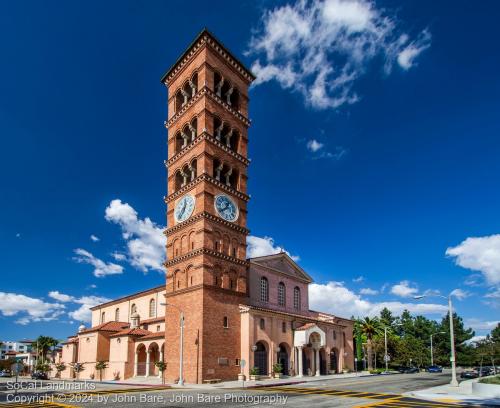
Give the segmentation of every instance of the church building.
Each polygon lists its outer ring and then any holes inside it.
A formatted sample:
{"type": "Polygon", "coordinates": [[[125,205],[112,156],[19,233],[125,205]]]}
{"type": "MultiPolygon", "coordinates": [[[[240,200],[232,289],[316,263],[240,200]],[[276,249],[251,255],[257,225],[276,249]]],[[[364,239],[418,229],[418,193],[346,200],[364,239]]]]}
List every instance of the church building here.
{"type": "Polygon", "coordinates": [[[312,281],[311,277],[285,253],[247,259],[246,252],[248,194],[247,189],[249,106],[248,87],[256,77],[207,30],[203,30],[161,79],[168,89],[168,138],[166,214],[166,284],[94,307],[92,311],[92,328],[82,328],[64,344],[61,358],[68,366],[61,376],[72,377],[77,375],[71,365],[82,363],[85,369],[78,374],[79,378],[97,376],[95,365],[97,361],[106,361],[108,366],[103,373],[105,379],[125,379],[133,377],[154,377],[160,375],[156,363],[161,360],[167,365],[164,374],[166,382],[200,383],[207,380],[233,380],[243,373],[248,380],[252,367],[262,376],[272,375],[274,369],[281,368],[282,374],[292,376],[321,375],[353,369],[353,321],[309,309],[308,286],[312,281]]]}

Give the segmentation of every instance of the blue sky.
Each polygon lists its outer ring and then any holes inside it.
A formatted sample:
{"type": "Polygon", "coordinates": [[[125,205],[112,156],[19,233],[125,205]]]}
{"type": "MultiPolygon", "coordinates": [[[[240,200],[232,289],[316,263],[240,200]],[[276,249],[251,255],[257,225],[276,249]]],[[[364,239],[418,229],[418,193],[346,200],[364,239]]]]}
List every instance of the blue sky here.
{"type": "Polygon", "coordinates": [[[0,2],[0,121],[1,153],[0,246],[1,250],[0,339],[11,340],[44,334],[62,338],[74,332],[88,316],[87,306],[163,283],[161,229],[165,223],[166,176],[163,161],[166,157],[166,90],[158,80],[205,25],[259,76],[250,93],[250,128],[249,217],[251,255],[286,249],[317,282],[311,289],[311,307],[346,316],[367,314],[385,305],[399,312],[404,306],[439,319],[444,310],[440,298],[428,298],[419,305],[411,296],[435,290],[445,294],[457,289],[456,309],[481,336],[497,322],[500,293],[500,159],[500,121],[500,54],[498,48],[500,6],[495,2],[368,1],[310,0],[303,8],[299,2],[176,2],[158,1],[82,2],[0,2]]]}

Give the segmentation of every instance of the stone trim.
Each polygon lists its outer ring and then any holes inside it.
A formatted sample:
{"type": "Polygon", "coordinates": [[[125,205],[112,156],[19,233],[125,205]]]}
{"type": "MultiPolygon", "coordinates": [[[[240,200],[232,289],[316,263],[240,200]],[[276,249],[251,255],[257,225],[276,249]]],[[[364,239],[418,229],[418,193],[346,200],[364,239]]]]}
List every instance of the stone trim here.
{"type": "Polygon", "coordinates": [[[202,133],[175,155],[169,159],[164,161],[165,166],[167,168],[175,161],[190,151],[194,146],[198,145],[201,141],[206,140],[210,142],[214,145],[218,147],[242,163],[247,166],[250,164],[250,160],[229,148],[220,142],[207,132],[202,132],[202,133]]]}
{"type": "Polygon", "coordinates": [[[228,255],[223,254],[207,248],[199,248],[199,249],[192,251],[188,253],[167,261],[163,265],[168,268],[173,265],[180,263],[184,261],[203,254],[212,256],[216,258],[231,262],[235,264],[244,266],[248,266],[248,261],[239,259],[228,255]]]}
{"type": "Polygon", "coordinates": [[[213,184],[226,192],[234,195],[244,201],[248,202],[250,198],[248,195],[241,192],[217,180],[210,176],[206,173],[203,173],[192,181],[188,183],[175,192],[169,195],[164,198],[164,202],[167,204],[179,197],[198,184],[202,181],[207,181],[213,184]]]}
{"type": "Polygon", "coordinates": [[[204,95],[208,96],[215,101],[227,111],[233,115],[236,118],[242,122],[245,126],[250,127],[251,121],[240,112],[233,109],[230,105],[225,102],[215,93],[206,86],[203,86],[186,104],[167,121],[164,122],[166,128],[170,127],[174,123],[196,102],[204,95]]]}
{"type": "Polygon", "coordinates": [[[164,230],[164,235],[168,236],[169,235],[202,219],[206,219],[232,229],[238,232],[243,233],[247,235],[250,233],[250,230],[228,221],[226,221],[221,218],[204,211],[203,212],[191,217],[187,220],[164,230]]]}

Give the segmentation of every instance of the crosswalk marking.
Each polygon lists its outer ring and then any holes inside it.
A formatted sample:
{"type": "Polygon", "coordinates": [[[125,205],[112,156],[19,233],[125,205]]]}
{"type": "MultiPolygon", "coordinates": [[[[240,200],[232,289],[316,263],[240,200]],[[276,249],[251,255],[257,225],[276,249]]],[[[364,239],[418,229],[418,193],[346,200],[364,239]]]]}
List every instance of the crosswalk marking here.
{"type": "Polygon", "coordinates": [[[256,387],[252,390],[259,391],[263,391],[289,393],[304,395],[311,395],[326,396],[346,398],[357,398],[369,400],[373,400],[373,402],[363,404],[359,406],[364,408],[371,407],[384,408],[382,407],[395,408],[425,408],[442,408],[464,406],[463,404],[454,402],[434,401],[420,400],[415,398],[405,397],[401,395],[386,393],[380,393],[363,391],[347,390],[338,390],[326,388],[306,387],[273,386],[275,387],[256,387]]]}

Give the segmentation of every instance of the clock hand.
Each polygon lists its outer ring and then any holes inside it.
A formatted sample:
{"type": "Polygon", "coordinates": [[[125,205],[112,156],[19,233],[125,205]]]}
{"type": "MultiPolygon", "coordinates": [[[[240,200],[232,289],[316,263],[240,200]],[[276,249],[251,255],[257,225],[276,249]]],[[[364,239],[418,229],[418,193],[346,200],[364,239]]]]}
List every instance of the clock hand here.
{"type": "Polygon", "coordinates": [[[186,201],[183,201],[183,205],[181,210],[180,213],[180,217],[183,215],[186,208],[186,201]]]}

